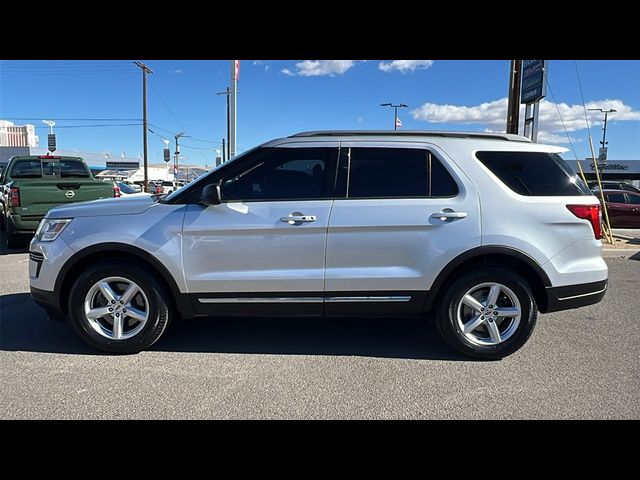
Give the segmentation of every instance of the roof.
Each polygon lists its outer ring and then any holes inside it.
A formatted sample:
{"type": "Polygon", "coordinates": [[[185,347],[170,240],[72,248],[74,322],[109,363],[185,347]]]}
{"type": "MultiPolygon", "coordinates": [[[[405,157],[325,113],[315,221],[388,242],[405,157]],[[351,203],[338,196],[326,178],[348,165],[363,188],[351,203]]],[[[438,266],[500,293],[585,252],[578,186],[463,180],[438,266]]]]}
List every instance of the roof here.
{"type": "Polygon", "coordinates": [[[410,137],[434,137],[457,138],[472,138],[498,140],[531,143],[530,139],[520,135],[501,133],[471,132],[447,131],[433,131],[407,130],[399,131],[377,130],[328,130],[326,131],[310,131],[298,133],[290,136],[287,138],[314,137],[351,136],[387,136],[410,137]]]}

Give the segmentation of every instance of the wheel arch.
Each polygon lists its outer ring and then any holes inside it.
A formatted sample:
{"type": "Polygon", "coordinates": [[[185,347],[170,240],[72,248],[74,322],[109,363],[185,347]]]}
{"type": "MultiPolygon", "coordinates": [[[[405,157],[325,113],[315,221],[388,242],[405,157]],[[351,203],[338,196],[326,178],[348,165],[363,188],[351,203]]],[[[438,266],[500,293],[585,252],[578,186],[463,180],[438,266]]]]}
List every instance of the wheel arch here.
{"type": "Polygon", "coordinates": [[[172,298],[173,303],[181,316],[188,317],[193,316],[193,307],[188,295],[181,293],[179,288],[173,277],[164,265],[153,255],[137,247],[127,244],[113,242],[100,244],[85,248],[75,253],[63,266],[56,281],[54,291],[57,292],[60,309],[63,313],[68,314],[68,301],[73,282],[88,265],[102,260],[111,259],[126,260],[147,268],[166,287],[172,298]]]}
{"type": "Polygon", "coordinates": [[[424,308],[426,312],[431,311],[441,294],[453,280],[466,271],[479,265],[488,264],[495,264],[507,266],[526,279],[529,284],[540,310],[545,312],[547,303],[546,288],[551,286],[551,282],[547,274],[537,262],[526,253],[512,247],[500,246],[481,246],[468,251],[453,259],[440,273],[436,278],[428,292],[424,308]]]}

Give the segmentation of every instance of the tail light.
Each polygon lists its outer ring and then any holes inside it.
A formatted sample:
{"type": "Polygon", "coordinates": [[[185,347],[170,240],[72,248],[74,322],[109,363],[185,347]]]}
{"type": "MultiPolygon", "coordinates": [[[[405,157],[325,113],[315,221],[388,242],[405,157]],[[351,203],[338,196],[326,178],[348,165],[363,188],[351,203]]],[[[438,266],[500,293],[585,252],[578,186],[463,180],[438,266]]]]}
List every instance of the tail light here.
{"type": "Polygon", "coordinates": [[[591,224],[596,239],[602,239],[601,214],[601,205],[567,205],[568,210],[572,212],[576,217],[588,220],[591,224]]]}
{"type": "Polygon", "coordinates": [[[20,207],[21,203],[20,196],[20,192],[19,187],[12,187],[10,188],[9,197],[9,206],[14,207],[20,207]]]}
{"type": "Polygon", "coordinates": [[[118,185],[114,185],[114,189],[113,187],[114,193],[114,198],[119,198],[121,197],[121,193],[120,188],[118,185]]]}

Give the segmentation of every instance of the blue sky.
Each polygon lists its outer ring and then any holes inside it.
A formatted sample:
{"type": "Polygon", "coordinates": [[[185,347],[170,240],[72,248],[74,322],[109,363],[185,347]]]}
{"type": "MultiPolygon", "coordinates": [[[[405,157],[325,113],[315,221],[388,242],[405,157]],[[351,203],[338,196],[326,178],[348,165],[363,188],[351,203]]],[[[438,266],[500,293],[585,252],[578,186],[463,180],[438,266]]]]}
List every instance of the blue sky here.
{"type": "MultiPolygon", "coordinates": [[[[348,61],[264,61],[242,60],[238,100],[238,152],[243,151],[265,141],[300,131],[322,129],[393,129],[393,111],[378,104],[388,102],[409,104],[400,114],[404,129],[445,129],[479,131],[504,131],[509,61],[348,61]]],[[[109,153],[113,156],[137,157],[142,150],[141,126],[136,125],[141,117],[141,72],[131,61],[0,61],[0,119],[34,124],[41,139],[40,145],[45,147],[47,128],[41,119],[55,119],[59,149],[109,153]],[[120,120],[62,120],[71,118],[120,120]],[[93,127],[106,124],[123,126],[93,127]]],[[[211,165],[222,138],[226,133],[226,99],[215,94],[226,89],[230,75],[229,61],[145,61],[154,73],[149,75],[148,117],[152,130],[173,140],[173,133],[184,131],[192,137],[181,141],[184,162],[211,165]]],[[[577,61],[586,103],[590,106],[616,109],[608,124],[609,159],[640,159],[640,61],[582,61],[577,61]]],[[[555,99],[548,93],[541,107],[541,132],[539,141],[570,147],[558,116],[559,108],[578,158],[590,156],[575,61],[552,60],[549,64],[549,82],[555,99]]],[[[149,133],[149,158],[152,163],[161,162],[163,144],[160,137],[149,133]]],[[[595,149],[601,137],[600,114],[589,112],[595,149]]],[[[574,158],[570,151],[564,158],[574,158]]]]}

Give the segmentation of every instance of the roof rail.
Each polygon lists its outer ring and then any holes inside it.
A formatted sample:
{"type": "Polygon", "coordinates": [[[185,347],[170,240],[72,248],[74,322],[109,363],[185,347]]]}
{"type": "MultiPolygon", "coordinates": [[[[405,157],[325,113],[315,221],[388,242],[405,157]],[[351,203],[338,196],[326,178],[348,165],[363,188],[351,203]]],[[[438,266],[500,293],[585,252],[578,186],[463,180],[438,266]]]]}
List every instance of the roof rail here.
{"type": "Polygon", "coordinates": [[[337,131],[328,130],[326,131],[310,131],[298,133],[290,136],[288,138],[310,137],[333,136],[393,136],[406,137],[410,136],[429,137],[462,138],[472,138],[511,141],[519,142],[531,143],[530,139],[526,137],[514,134],[498,133],[472,132],[446,131],[425,131],[421,130],[409,131],[361,130],[351,130],[337,131]]]}

